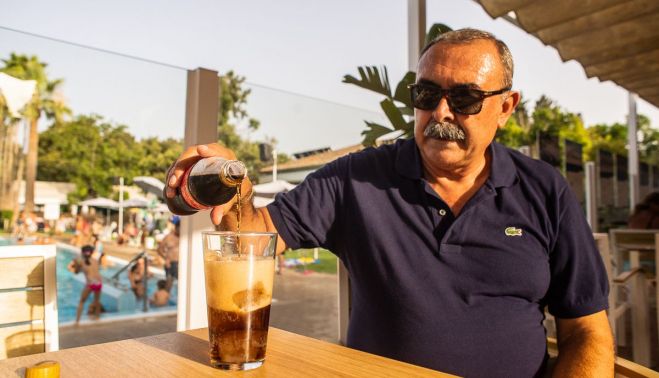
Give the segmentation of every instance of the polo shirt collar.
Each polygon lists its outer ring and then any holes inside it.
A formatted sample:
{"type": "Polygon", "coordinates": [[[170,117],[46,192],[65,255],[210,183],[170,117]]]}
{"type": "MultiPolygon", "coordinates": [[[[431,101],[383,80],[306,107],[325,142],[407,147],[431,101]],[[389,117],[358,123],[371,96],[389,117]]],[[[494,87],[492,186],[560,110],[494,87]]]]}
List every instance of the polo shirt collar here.
{"type": "MultiPolygon", "coordinates": [[[[511,186],[515,183],[517,175],[517,170],[513,161],[507,148],[496,142],[492,142],[488,148],[492,155],[492,162],[490,174],[488,181],[494,188],[511,186]]],[[[420,153],[413,137],[402,142],[400,147],[397,152],[395,166],[397,173],[404,177],[411,179],[420,179],[423,177],[420,153]]]]}
{"type": "Polygon", "coordinates": [[[516,182],[517,174],[516,166],[511,157],[511,151],[502,145],[496,142],[492,142],[489,147],[492,154],[492,162],[490,176],[488,180],[495,188],[512,186],[516,182]]]}

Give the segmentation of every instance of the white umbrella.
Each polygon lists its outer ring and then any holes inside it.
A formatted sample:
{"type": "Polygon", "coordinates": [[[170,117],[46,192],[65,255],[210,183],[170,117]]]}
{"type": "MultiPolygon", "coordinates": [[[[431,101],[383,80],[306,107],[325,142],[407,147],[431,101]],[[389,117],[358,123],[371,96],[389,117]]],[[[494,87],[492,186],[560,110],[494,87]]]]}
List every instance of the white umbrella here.
{"type": "Polygon", "coordinates": [[[113,200],[107,198],[101,197],[97,197],[99,198],[95,198],[83,201],[79,203],[82,206],[102,208],[106,208],[106,222],[109,223],[110,216],[109,211],[111,209],[116,211],[119,207],[119,203],[113,200]]]}
{"type": "Polygon", "coordinates": [[[146,192],[149,193],[155,194],[159,199],[163,199],[163,191],[165,184],[161,181],[156,178],[148,176],[138,176],[133,178],[133,183],[140,188],[146,192]]]}
{"type": "Polygon", "coordinates": [[[155,212],[160,212],[164,213],[166,212],[170,212],[170,211],[168,207],[165,203],[159,203],[152,209],[151,210],[155,212]]]}
{"type": "Polygon", "coordinates": [[[120,206],[124,208],[145,208],[149,206],[149,201],[148,201],[144,199],[136,198],[132,198],[127,200],[126,200],[121,203],[120,206]]]}
{"type": "Polygon", "coordinates": [[[83,206],[103,208],[110,209],[115,209],[115,210],[119,208],[119,203],[113,200],[107,198],[101,197],[90,199],[81,202],[78,204],[83,206]]]}

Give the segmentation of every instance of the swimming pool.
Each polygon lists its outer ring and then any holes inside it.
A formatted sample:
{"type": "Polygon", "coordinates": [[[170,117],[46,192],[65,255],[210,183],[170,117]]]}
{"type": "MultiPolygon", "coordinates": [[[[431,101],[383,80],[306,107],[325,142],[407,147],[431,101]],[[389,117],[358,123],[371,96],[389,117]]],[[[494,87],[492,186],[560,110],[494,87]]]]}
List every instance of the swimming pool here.
{"type": "MultiPolygon", "coordinates": [[[[127,271],[122,272],[115,283],[109,279],[123,267],[127,265],[126,261],[109,256],[107,256],[113,266],[101,268],[100,272],[103,278],[103,285],[101,297],[101,302],[106,312],[101,314],[101,320],[106,320],[123,317],[136,317],[140,315],[148,316],[166,312],[170,313],[176,311],[177,285],[173,286],[170,295],[169,305],[161,307],[148,307],[148,312],[143,312],[143,300],[138,301],[130,288],[127,271]]],[[[57,282],[57,293],[58,315],[60,325],[71,323],[75,321],[76,311],[81,292],[85,285],[85,279],[82,273],[76,275],[66,269],[70,261],[79,255],[78,248],[64,244],[57,244],[56,268],[57,282]]],[[[154,275],[148,279],[147,296],[151,297],[156,290],[157,281],[165,278],[161,269],[150,269],[154,275]]],[[[85,304],[81,321],[88,319],[86,313],[88,305],[92,302],[94,295],[90,295],[85,304]]],[[[0,238],[0,246],[14,244],[11,239],[0,238]]],[[[30,240],[26,240],[26,244],[30,244],[30,240]]]]}

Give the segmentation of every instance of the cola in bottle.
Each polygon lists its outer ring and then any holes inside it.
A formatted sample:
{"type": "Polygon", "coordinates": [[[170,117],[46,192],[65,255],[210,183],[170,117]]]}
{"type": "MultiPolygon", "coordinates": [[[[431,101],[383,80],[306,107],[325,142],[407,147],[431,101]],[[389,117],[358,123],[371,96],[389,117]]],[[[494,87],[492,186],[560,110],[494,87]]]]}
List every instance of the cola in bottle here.
{"type": "Polygon", "coordinates": [[[220,205],[229,201],[235,196],[242,181],[246,176],[247,171],[245,165],[237,160],[229,160],[219,157],[208,157],[200,160],[191,167],[184,173],[180,184],[176,191],[175,197],[171,198],[164,197],[171,212],[178,215],[188,215],[220,205]]]}

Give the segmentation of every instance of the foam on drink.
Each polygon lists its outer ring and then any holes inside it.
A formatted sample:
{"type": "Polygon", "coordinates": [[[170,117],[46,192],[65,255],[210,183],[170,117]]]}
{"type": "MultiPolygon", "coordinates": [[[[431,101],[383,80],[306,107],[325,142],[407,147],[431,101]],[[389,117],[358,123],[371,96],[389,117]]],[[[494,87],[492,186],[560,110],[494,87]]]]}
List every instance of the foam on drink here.
{"type": "Polygon", "coordinates": [[[204,264],[206,277],[207,304],[215,309],[243,313],[252,311],[270,304],[272,296],[272,288],[274,273],[274,261],[272,257],[263,257],[244,255],[240,256],[234,255],[227,257],[218,256],[208,253],[204,264]],[[213,294],[208,296],[209,292],[213,294]]]}

